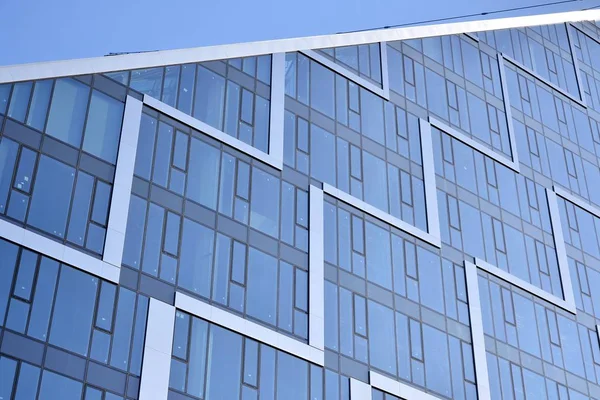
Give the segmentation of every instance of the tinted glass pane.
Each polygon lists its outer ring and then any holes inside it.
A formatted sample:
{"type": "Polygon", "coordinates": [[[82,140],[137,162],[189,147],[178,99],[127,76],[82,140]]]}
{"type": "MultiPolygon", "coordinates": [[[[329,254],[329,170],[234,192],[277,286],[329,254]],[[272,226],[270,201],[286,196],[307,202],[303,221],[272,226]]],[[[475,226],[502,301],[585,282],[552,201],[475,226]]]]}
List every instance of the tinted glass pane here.
{"type": "Polygon", "coordinates": [[[38,400],[51,400],[59,398],[66,400],[78,400],[81,398],[82,388],[82,383],[48,371],[43,371],[42,380],[38,400]]]}
{"type": "Polygon", "coordinates": [[[193,116],[222,131],[225,91],[225,79],[219,75],[211,71],[204,67],[200,66],[197,73],[196,92],[196,98],[194,106],[194,111],[193,116]]]}
{"type": "Polygon", "coordinates": [[[60,275],[53,315],[53,320],[50,335],[50,343],[54,344],[82,355],[87,355],[95,304],[98,280],[87,274],[68,267],[63,267],[60,275]]]}
{"type": "Polygon", "coordinates": [[[75,175],[74,169],[60,162],[46,156],[42,156],[40,160],[28,218],[28,223],[50,234],[63,238],[65,235],[65,231],[75,175]]]}
{"type": "Polygon", "coordinates": [[[77,147],[81,145],[81,139],[85,117],[89,96],[89,87],[81,83],[70,78],[56,80],[49,114],[46,132],[58,139],[77,147]]]}
{"type": "Polygon", "coordinates": [[[255,228],[269,235],[277,237],[279,232],[279,203],[280,181],[271,175],[254,167],[252,175],[251,199],[252,198],[250,213],[250,225],[255,228]]]}
{"type": "Polygon", "coordinates": [[[32,127],[43,132],[46,121],[46,117],[53,85],[52,79],[47,81],[40,81],[36,82],[27,119],[27,124],[32,127]]]}
{"type": "Polygon", "coordinates": [[[117,154],[119,140],[124,107],[123,103],[96,90],[93,90],[92,94],[89,112],[85,130],[85,136],[82,149],[108,162],[115,163],[117,154]]]}
{"type": "Polygon", "coordinates": [[[250,247],[248,262],[248,287],[247,308],[248,314],[272,324],[276,323],[277,293],[277,259],[250,247]]]}
{"type": "Polygon", "coordinates": [[[209,353],[208,361],[209,369],[209,376],[206,390],[207,398],[222,399],[239,399],[241,375],[242,338],[242,337],[232,332],[213,325],[210,330],[209,353]]]}

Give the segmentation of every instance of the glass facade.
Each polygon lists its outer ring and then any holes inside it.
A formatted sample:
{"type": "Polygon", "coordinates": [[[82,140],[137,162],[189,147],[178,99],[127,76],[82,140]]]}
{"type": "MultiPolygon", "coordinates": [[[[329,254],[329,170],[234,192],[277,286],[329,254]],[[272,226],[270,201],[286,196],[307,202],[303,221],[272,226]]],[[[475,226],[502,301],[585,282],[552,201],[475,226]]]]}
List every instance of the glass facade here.
{"type": "Polygon", "coordinates": [[[124,69],[125,61],[111,69],[0,83],[0,399],[133,400],[342,400],[449,399],[578,400],[600,398],[600,188],[600,24],[581,22],[435,37],[268,54],[268,46],[223,60],[162,59],[148,68],[124,69]]]}

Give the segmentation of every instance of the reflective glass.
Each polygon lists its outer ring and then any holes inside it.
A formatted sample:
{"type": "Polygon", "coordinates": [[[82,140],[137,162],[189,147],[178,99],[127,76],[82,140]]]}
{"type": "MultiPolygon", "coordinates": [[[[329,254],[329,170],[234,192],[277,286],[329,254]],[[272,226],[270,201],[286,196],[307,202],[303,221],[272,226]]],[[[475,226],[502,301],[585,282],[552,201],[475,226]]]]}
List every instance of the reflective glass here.
{"type": "Polygon", "coordinates": [[[52,320],[52,325],[50,333],[50,343],[82,355],[87,355],[94,311],[98,280],[80,271],[70,268],[62,268],[59,280],[52,320]]]}
{"type": "Polygon", "coordinates": [[[82,83],[70,78],[65,78],[56,80],[53,93],[48,120],[46,128],[46,133],[56,138],[76,147],[80,147],[89,96],[90,88],[82,83]]]}
{"type": "Polygon", "coordinates": [[[66,400],[78,400],[81,398],[82,390],[82,384],[72,379],[45,370],[42,375],[42,380],[39,393],[37,399],[42,400],[52,400],[58,398],[66,400]]]}
{"type": "Polygon", "coordinates": [[[87,120],[83,145],[84,150],[104,160],[114,164],[116,160],[124,108],[124,104],[96,90],[93,90],[87,120]]]}
{"type": "Polygon", "coordinates": [[[50,234],[63,238],[65,234],[67,219],[71,198],[75,176],[75,170],[67,165],[46,156],[42,156],[39,161],[38,170],[29,213],[28,223],[50,234]]]}

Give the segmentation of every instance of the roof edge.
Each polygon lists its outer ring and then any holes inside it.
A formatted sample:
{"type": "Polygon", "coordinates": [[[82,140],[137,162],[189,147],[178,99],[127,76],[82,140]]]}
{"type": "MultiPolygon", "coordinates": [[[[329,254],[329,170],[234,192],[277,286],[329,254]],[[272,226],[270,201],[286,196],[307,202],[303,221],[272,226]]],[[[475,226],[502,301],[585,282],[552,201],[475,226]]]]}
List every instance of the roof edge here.
{"type": "Polygon", "coordinates": [[[476,32],[523,27],[558,24],[559,23],[600,20],[600,10],[597,9],[491,19],[394,28],[306,37],[190,48],[126,54],[107,57],[101,57],[23,64],[0,67],[0,83],[5,83],[59,77],[163,66],[251,56],[304,50],[413,39],[476,32]]]}

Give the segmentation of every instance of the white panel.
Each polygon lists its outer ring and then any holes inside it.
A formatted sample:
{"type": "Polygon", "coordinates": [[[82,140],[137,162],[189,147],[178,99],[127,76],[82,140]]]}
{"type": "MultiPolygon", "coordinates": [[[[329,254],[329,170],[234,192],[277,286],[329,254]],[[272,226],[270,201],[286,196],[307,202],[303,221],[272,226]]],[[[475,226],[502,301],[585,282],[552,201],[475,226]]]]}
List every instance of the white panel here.
{"type": "Polygon", "coordinates": [[[441,240],[437,195],[435,169],[433,147],[431,129],[431,125],[423,119],[419,119],[422,157],[423,172],[426,206],[427,217],[428,233],[439,240],[441,240]]]}
{"type": "Polygon", "coordinates": [[[51,258],[114,283],[119,283],[119,271],[120,269],[99,259],[50,239],[35,232],[27,230],[23,228],[4,220],[0,219],[0,237],[51,258]]]}
{"type": "Polygon", "coordinates": [[[371,385],[368,384],[353,378],[350,378],[350,400],[372,400],[372,392],[371,385]]]}
{"type": "Polygon", "coordinates": [[[324,350],[324,220],[323,211],[324,207],[323,202],[324,200],[323,191],[315,186],[311,185],[309,189],[309,279],[309,344],[317,349],[324,350]]]}
{"type": "Polygon", "coordinates": [[[281,170],[283,166],[282,161],[247,144],[197,119],[174,108],[148,95],[144,95],[144,104],[189,126],[209,136],[250,156],[270,165],[275,168],[281,170]]]}
{"type": "Polygon", "coordinates": [[[446,133],[470,147],[480,152],[496,161],[517,172],[519,172],[519,166],[506,156],[496,152],[461,132],[440,121],[431,115],[429,117],[429,121],[431,125],[446,133]]]}
{"type": "Polygon", "coordinates": [[[269,146],[268,152],[272,159],[280,166],[279,169],[283,168],[284,136],[284,118],[285,112],[284,108],[285,102],[285,53],[277,53],[272,55],[271,82],[270,111],[269,146]]]}
{"type": "Polygon", "coordinates": [[[556,185],[553,185],[553,190],[557,195],[579,207],[598,218],[600,218],[600,209],[590,204],[586,201],[579,197],[556,185]]]}
{"type": "Polygon", "coordinates": [[[390,97],[389,73],[388,57],[387,50],[387,42],[383,41],[380,44],[381,73],[382,78],[383,96],[384,98],[389,99],[390,97]]]}
{"type": "Polygon", "coordinates": [[[162,302],[154,298],[150,298],[142,368],[140,383],[139,400],[166,399],[168,395],[168,390],[175,320],[175,307],[162,302]]]}
{"type": "Polygon", "coordinates": [[[355,45],[466,33],[530,26],[547,25],[576,21],[600,20],[600,10],[577,11],[503,18],[404,27],[299,38],[203,47],[186,49],[170,50],[74,60],[28,64],[0,68],[0,83],[74,75],[79,75],[178,64],[233,58],[293,51],[355,45]]]}
{"type": "Polygon", "coordinates": [[[505,115],[507,123],[510,145],[512,160],[517,172],[520,170],[516,139],[514,132],[514,124],[512,116],[512,108],[510,102],[510,98],[508,90],[508,83],[505,74],[505,68],[506,68],[502,54],[498,52],[497,59],[500,75],[500,80],[505,108],[505,115]]]}
{"type": "Polygon", "coordinates": [[[582,103],[586,105],[586,99],[583,86],[583,82],[581,78],[581,74],[580,71],[578,58],[575,51],[574,41],[572,36],[571,29],[577,29],[569,23],[565,23],[565,27],[569,43],[572,60],[574,66],[579,93],[582,103]]]}
{"type": "Polygon", "coordinates": [[[144,351],[142,371],[142,375],[140,381],[139,400],[166,400],[168,397],[168,389],[170,372],[171,356],[153,349],[145,347],[144,351]]]}
{"type": "Polygon", "coordinates": [[[385,99],[389,99],[389,88],[387,93],[382,88],[360,76],[354,72],[338,64],[329,58],[313,50],[302,50],[301,52],[308,57],[354,82],[364,88],[385,99]]]}
{"type": "MultiPolygon", "coordinates": [[[[576,308],[574,303],[570,303],[554,295],[549,293],[542,289],[511,274],[480,259],[475,259],[477,267],[482,269],[493,275],[526,291],[533,295],[543,299],[548,302],[553,304],[573,314],[576,314],[576,308]]],[[[561,272],[561,279],[564,278],[561,272]]],[[[566,288],[562,288],[566,292],[566,288]]]]}
{"type": "Polygon", "coordinates": [[[476,265],[464,260],[467,289],[468,302],[470,318],[472,342],[477,385],[478,400],[489,400],[491,396],[489,385],[489,378],[485,345],[485,341],[482,318],[477,270],[476,265]]]}
{"type": "Polygon", "coordinates": [[[104,261],[117,267],[121,267],[131,193],[137,146],[142,110],[142,102],[127,95],[121,132],[112,196],[103,257],[104,261]]]}
{"type": "Polygon", "coordinates": [[[520,63],[509,56],[503,53],[502,57],[508,62],[519,68],[527,73],[536,79],[560,93],[569,98],[583,107],[588,108],[583,101],[579,98],[573,95],[566,90],[560,87],[544,77],[540,75],[526,66],[520,63]]]}
{"type": "Polygon", "coordinates": [[[571,280],[569,264],[563,235],[562,224],[556,194],[548,188],[546,188],[547,199],[548,203],[551,223],[558,263],[559,271],[562,287],[564,300],[569,307],[569,311],[575,314],[576,312],[576,304],[571,280]]]}
{"type": "Polygon", "coordinates": [[[175,298],[175,304],[176,308],[213,323],[278,349],[296,356],[305,360],[321,366],[324,366],[324,352],[320,350],[275,331],[257,323],[247,320],[239,316],[201,301],[193,298],[183,293],[177,292],[175,298]]]}
{"type": "Polygon", "coordinates": [[[328,194],[382,221],[408,233],[439,248],[441,245],[440,238],[434,236],[383,211],[355,197],[328,184],[324,183],[323,186],[323,191],[328,194]]]}

